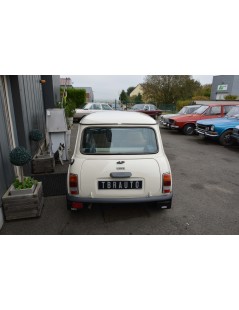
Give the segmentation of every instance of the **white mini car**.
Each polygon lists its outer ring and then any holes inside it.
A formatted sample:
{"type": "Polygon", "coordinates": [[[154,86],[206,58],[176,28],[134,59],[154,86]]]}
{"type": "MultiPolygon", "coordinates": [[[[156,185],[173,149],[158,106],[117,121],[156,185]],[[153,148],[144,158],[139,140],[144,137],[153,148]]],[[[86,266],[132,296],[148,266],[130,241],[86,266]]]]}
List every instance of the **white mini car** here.
{"type": "Polygon", "coordinates": [[[164,151],[160,133],[159,126],[155,120],[147,115],[136,112],[118,111],[105,111],[107,112],[94,113],[84,117],[80,122],[78,132],[74,153],[68,170],[67,191],[67,209],[72,210],[82,209],[84,205],[97,203],[147,203],[154,202],[161,208],[171,208],[172,196],[172,178],[170,166],[164,151]]]}

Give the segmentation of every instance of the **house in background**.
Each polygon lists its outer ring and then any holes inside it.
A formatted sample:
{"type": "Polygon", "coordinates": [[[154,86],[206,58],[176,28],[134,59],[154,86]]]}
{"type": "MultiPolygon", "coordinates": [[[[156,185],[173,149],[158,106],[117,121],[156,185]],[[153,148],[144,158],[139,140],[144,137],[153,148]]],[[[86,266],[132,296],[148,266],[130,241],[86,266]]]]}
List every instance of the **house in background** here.
{"type": "Polygon", "coordinates": [[[73,87],[73,86],[71,78],[60,78],[60,87],[65,88],[63,87],[69,88],[73,87]]]}
{"type": "Polygon", "coordinates": [[[231,95],[239,97],[239,75],[220,75],[216,76],[213,76],[213,79],[211,91],[211,100],[224,100],[226,96],[231,95]]]}
{"type": "MultiPolygon", "coordinates": [[[[2,197],[13,181],[16,176],[16,168],[9,162],[9,152],[17,146],[22,146],[31,152],[33,157],[37,151],[37,147],[35,143],[31,143],[29,136],[32,129],[38,129],[44,133],[46,130],[46,108],[54,108],[60,97],[60,76],[40,75],[1,75],[0,78],[0,181],[0,197],[2,197]]],[[[30,164],[24,166],[24,175],[31,175],[31,169],[30,164]]],[[[2,203],[0,199],[0,219],[2,216],[2,203]]]]}
{"type": "Polygon", "coordinates": [[[90,102],[94,102],[94,96],[93,91],[91,87],[74,87],[77,89],[82,89],[86,91],[86,103],[90,102]]]}
{"type": "Polygon", "coordinates": [[[138,84],[135,88],[130,94],[130,97],[136,96],[140,95],[139,94],[143,96],[143,89],[141,85],[142,84],[138,84]]]}

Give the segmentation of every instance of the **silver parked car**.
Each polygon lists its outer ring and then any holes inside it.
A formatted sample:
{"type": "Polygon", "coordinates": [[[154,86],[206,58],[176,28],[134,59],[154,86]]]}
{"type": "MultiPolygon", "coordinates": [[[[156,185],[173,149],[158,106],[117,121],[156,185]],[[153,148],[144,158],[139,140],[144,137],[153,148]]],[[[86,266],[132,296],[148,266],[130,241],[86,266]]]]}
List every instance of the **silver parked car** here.
{"type": "Polygon", "coordinates": [[[113,110],[111,106],[109,104],[105,103],[88,103],[81,109],[76,109],[73,118],[74,121],[78,121],[83,117],[89,114],[96,112],[104,111],[109,110],[113,110]]]}
{"type": "Polygon", "coordinates": [[[178,113],[174,114],[169,114],[161,115],[160,117],[159,124],[165,127],[171,128],[170,127],[169,119],[174,116],[189,114],[190,114],[194,113],[197,109],[201,107],[201,105],[191,105],[187,106],[184,106],[178,113]]]}

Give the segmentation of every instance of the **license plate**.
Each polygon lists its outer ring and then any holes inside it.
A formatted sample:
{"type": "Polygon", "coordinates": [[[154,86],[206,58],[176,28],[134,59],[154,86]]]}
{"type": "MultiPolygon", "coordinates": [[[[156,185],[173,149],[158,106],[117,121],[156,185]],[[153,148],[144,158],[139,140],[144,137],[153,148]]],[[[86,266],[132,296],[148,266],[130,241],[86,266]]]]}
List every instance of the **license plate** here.
{"type": "Polygon", "coordinates": [[[143,183],[142,179],[137,181],[98,181],[98,189],[101,190],[116,190],[138,189],[142,189],[143,183]]]}

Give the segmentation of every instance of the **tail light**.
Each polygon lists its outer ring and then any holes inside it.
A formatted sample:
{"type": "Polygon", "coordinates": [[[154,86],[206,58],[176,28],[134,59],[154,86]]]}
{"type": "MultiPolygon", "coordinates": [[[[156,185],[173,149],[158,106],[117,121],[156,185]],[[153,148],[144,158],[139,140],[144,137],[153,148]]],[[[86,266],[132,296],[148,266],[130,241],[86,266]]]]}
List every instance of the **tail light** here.
{"type": "Polygon", "coordinates": [[[70,174],[69,177],[69,185],[70,193],[74,195],[78,194],[78,176],[75,174],[70,174]]]}
{"type": "Polygon", "coordinates": [[[163,174],[163,181],[162,192],[165,193],[169,193],[171,192],[171,188],[172,182],[171,174],[163,174]]]}

